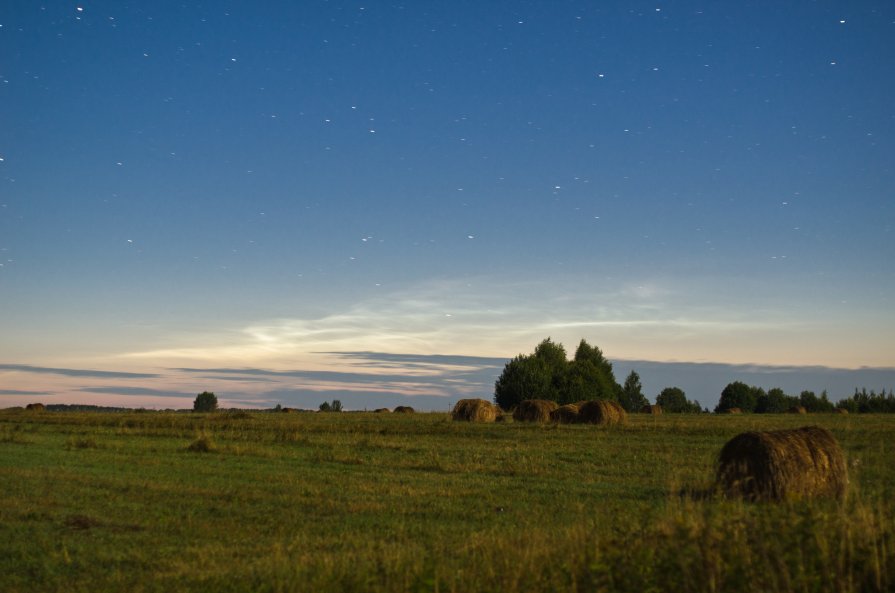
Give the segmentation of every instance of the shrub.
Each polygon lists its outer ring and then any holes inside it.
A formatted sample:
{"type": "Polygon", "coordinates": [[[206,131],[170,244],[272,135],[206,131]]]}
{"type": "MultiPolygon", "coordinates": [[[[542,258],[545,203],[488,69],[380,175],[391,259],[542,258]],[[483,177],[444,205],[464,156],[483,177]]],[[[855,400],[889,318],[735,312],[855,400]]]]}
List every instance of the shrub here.
{"type": "Polygon", "coordinates": [[[194,401],[193,410],[195,412],[212,412],[216,410],[218,405],[218,400],[214,393],[205,391],[199,394],[198,394],[194,401]]]}

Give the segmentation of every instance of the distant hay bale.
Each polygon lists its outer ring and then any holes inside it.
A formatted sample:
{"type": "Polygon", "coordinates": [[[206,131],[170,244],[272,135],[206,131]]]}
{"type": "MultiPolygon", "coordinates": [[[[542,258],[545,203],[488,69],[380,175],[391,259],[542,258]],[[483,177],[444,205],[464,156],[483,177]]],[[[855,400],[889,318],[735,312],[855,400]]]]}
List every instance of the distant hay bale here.
{"type": "Polygon", "coordinates": [[[388,408],[379,408],[374,410],[374,413],[391,413],[391,410],[388,408]]]}
{"type": "Polygon", "coordinates": [[[526,422],[549,422],[551,419],[551,413],[559,407],[555,401],[534,399],[529,400],[524,400],[520,402],[514,411],[513,418],[515,421],[526,422]]]}
{"type": "Polygon", "coordinates": [[[792,414],[807,414],[807,411],[805,407],[801,406],[791,406],[787,411],[787,413],[792,414]]]}
{"type": "Polygon", "coordinates": [[[288,407],[284,407],[279,410],[283,413],[295,413],[296,410],[293,408],[288,407]]]}
{"type": "Polygon", "coordinates": [[[579,407],[575,404],[565,404],[552,411],[550,414],[551,421],[561,424],[571,424],[579,422],[579,407]]]}
{"type": "Polygon", "coordinates": [[[836,408],[835,411],[836,414],[844,415],[848,415],[849,413],[847,409],[843,408],[836,408]]]}
{"type": "Polygon", "coordinates": [[[482,399],[461,399],[455,405],[451,413],[453,421],[480,422],[494,422],[498,417],[499,408],[490,402],[482,399]]]}
{"type": "Polygon", "coordinates": [[[641,409],[641,413],[655,415],[661,415],[663,412],[662,406],[657,404],[653,405],[649,404],[645,404],[641,409]]]}
{"type": "Polygon", "coordinates": [[[600,399],[585,402],[579,406],[579,421],[585,423],[604,425],[622,425],[627,423],[627,414],[620,404],[614,401],[600,399]]]}
{"type": "Polygon", "coordinates": [[[396,406],[394,409],[394,413],[402,413],[404,414],[415,413],[415,409],[409,406],[396,406]]]}
{"type": "Polygon", "coordinates": [[[719,454],[716,483],[720,491],[729,497],[741,497],[748,500],[762,500],[779,501],[791,498],[803,498],[817,496],[844,497],[848,482],[847,469],[841,449],[835,438],[828,430],[814,426],[795,429],[760,432],[748,432],[738,435],[726,443],[719,454]]]}
{"type": "Polygon", "coordinates": [[[41,403],[30,403],[26,405],[26,410],[38,412],[42,412],[46,410],[45,404],[41,403]]]}
{"type": "Polygon", "coordinates": [[[732,407],[722,412],[725,414],[742,414],[743,412],[741,408],[736,407],[732,407]]]}

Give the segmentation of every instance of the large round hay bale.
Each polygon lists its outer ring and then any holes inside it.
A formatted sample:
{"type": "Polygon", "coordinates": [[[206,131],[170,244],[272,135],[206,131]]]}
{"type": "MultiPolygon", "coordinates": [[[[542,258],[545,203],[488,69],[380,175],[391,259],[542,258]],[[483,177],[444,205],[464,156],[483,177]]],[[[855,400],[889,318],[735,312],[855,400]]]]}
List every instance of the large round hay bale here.
{"type": "Polygon", "coordinates": [[[391,413],[391,410],[388,408],[378,408],[374,410],[374,413],[391,413]]]}
{"type": "Polygon", "coordinates": [[[585,402],[579,406],[579,420],[584,423],[606,425],[627,424],[627,414],[623,408],[616,402],[608,400],[593,400],[585,402]]]}
{"type": "Polygon", "coordinates": [[[836,414],[844,415],[848,415],[849,413],[847,409],[843,408],[836,408],[835,411],[836,414]]]}
{"type": "Polygon", "coordinates": [[[824,496],[843,497],[848,483],[847,469],[841,448],[832,434],[824,428],[810,426],[795,429],[760,432],[748,432],[738,435],[726,443],[719,454],[716,483],[721,492],[730,497],[740,497],[750,500],[766,500],[777,501],[793,498],[824,496]]]}
{"type": "Polygon", "coordinates": [[[26,405],[26,410],[38,412],[42,412],[46,409],[44,403],[30,403],[26,405]]]}
{"type": "Polygon", "coordinates": [[[807,414],[807,411],[805,407],[798,405],[797,406],[793,406],[788,409],[786,413],[795,414],[807,414]]]}
{"type": "Polygon", "coordinates": [[[652,405],[650,404],[646,404],[640,409],[641,413],[649,414],[654,415],[661,415],[663,412],[662,406],[657,404],[652,405]]]}
{"type": "Polygon", "coordinates": [[[565,404],[552,411],[550,414],[550,420],[560,424],[571,424],[579,422],[579,410],[577,404],[565,404]]]}
{"type": "Polygon", "coordinates": [[[499,408],[490,402],[482,399],[461,399],[455,405],[452,411],[452,419],[456,421],[479,422],[493,422],[497,419],[499,408]]]}
{"type": "Polygon", "coordinates": [[[396,406],[394,409],[394,413],[402,413],[406,414],[411,413],[415,413],[415,411],[413,407],[407,406],[396,406]]]}
{"type": "Polygon", "coordinates": [[[728,414],[742,414],[743,412],[741,408],[736,407],[732,407],[725,410],[721,413],[728,414]]]}
{"type": "Polygon", "coordinates": [[[524,400],[518,404],[513,413],[513,418],[515,421],[528,422],[549,422],[551,419],[551,413],[558,408],[558,404],[554,401],[546,400],[533,399],[531,400],[524,400]]]}

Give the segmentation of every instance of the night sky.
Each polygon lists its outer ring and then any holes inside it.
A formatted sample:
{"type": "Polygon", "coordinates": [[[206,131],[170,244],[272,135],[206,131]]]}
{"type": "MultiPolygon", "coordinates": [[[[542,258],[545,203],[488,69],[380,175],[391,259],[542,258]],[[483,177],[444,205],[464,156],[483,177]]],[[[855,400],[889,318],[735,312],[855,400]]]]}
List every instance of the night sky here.
{"type": "MultiPolygon", "coordinates": [[[[549,336],[572,351],[582,337],[626,369],[626,361],[702,363],[848,369],[895,366],[895,5],[891,2],[348,2],[10,2],[0,6],[0,407],[33,401],[161,407],[189,405],[196,392],[209,389],[231,405],[310,405],[336,395],[350,408],[410,402],[439,410],[460,396],[489,397],[503,362],[549,336]]],[[[689,394],[713,404],[726,380],[689,394]]],[[[641,372],[650,399],[667,385],[641,372]]],[[[805,368],[804,388],[826,386],[805,368]]]]}

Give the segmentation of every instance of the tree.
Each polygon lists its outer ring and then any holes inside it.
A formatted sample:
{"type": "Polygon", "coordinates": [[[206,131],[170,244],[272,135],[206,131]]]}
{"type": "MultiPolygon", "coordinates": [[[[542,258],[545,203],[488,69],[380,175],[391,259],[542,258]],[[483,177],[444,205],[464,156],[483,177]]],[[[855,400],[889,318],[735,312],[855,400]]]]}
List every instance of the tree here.
{"type": "Polygon", "coordinates": [[[822,392],[820,397],[816,396],[814,392],[806,390],[807,391],[802,391],[798,399],[798,404],[804,407],[809,412],[832,412],[834,408],[832,403],[829,400],[826,391],[822,392]]]}
{"type": "Polygon", "coordinates": [[[687,399],[684,391],[677,387],[665,387],[656,398],[657,405],[661,406],[664,412],[673,413],[701,413],[702,409],[701,405],[695,401],[691,401],[687,399]]]}
{"type": "Polygon", "coordinates": [[[214,393],[205,391],[199,394],[198,394],[194,401],[193,412],[212,412],[216,410],[218,405],[218,400],[214,393]]]}
{"type": "Polygon", "coordinates": [[[495,402],[504,409],[510,409],[525,399],[544,399],[566,404],[582,400],[605,399],[617,400],[620,389],[612,373],[612,366],[603,356],[601,351],[582,340],[572,361],[567,361],[565,348],[548,338],[539,343],[531,355],[521,354],[508,362],[495,384],[495,402]]]}
{"type": "Polygon", "coordinates": [[[319,412],[342,412],[343,408],[340,400],[333,400],[332,403],[328,402],[324,402],[319,405],[319,412]]]}
{"type": "Polygon", "coordinates": [[[727,385],[722,392],[720,400],[714,411],[717,413],[724,412],[732,408],[738,408],[745,412],[754,412],[756,407],[759,395],[764,394],[762,389],[750,386],[740,381],[735,381],[727,385]]]}
{"type": "Polygon", "coordinates": [[[632,370],[627,377],[619,395],[619,402],[626,411],[631,412],[635,412],[641,410],[644,406],[649,405],[649,401],[643,394],[639,374],[632,370]]]}
{"type": "Polygon", "coordinates": [[[557,397],[552,385],[552,373],[546,362],[533,356],[520,354],[506,364],[504,369],[495,384],[495,402],[504,409],[509,409],[526,399],[557,397]]]}
{"type": "Polygon", "coordinates": [[[781,388],[772,388],[766,393],[762,392],[757,395],[756,399],[756,403],[754,411],[757,413],[782,413],[799,404],[799,399],[795,397],[786,395],[781,388]]]}

